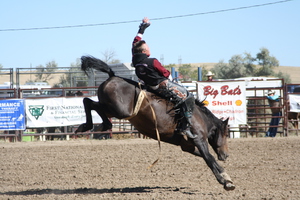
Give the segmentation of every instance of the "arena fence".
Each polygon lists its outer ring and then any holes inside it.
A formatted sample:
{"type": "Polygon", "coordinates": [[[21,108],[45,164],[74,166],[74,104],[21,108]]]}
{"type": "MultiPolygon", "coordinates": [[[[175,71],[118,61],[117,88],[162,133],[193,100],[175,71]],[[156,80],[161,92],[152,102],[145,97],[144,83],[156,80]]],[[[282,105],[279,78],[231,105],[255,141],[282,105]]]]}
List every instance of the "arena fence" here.
{"type": "MultiPolygon", "coordinates": [[[[246,88],[247,92],[251,92],[253,94],[247,97],[247,124],[241,124],[237,127],[230,127],[230,135],[232,138],[236,134],[240,134],[241,137],[263,137],[269,127],[269,123],[272,117],[269,104],[265,95],[264,94],[269,90],[275,90],[280,96],[280,108],[283,114],[280,118],[281,118],[279,125],[277,127],[279,136],[288,136],[291,134],[299,135],[299,128],[291,125],[292,121],[298,124],[299,117],[299,113],[297,113],[297,117],[293,119],[288,119],[288,114],[292,112],[289,109],[289,95],[291,94],[300,95],[297,89],[300,85],[294,84],[283,84],[282,87],[249,88],[246,88]]],[[[79,134],[79,136],[74,134],[74,130],[78,127],[75,126],[59,127],[53,130],[45,129],[44,130],[30,129],[25,132],[21,131],[0,131],[0,138],[2,138],[6,141],[23,141],[44,140],[53,138],[60,139],[65,139],[81,137],[103,139],[108,139],[114,137],[112,135],[129,134],[135,137],[141,137],[139,132],[126,120],[112,119],[113,125],[113,130],[102,132],[97,131],[97,130],[79,134]]],[[[48,98],[76,96],[78,91],[81,91],[80,96],[85,96],[96,95],[98,87],[66,87],[64,88],[46,88],[38,90],[39,89],[10,89],[0,90],[1,91],[9,95],[4,98],[0,96],[0,99],[21,98],[48,98]]]]}

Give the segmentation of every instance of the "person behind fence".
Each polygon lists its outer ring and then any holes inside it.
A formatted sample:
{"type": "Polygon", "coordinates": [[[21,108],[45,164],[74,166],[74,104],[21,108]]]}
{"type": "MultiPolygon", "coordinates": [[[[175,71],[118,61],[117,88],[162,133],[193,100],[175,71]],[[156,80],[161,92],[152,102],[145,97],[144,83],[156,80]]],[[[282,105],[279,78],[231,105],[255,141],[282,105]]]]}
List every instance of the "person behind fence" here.
{"type": "Polygon", "coordinates": [[[278,127],[270,127],[273,126],[278,126],[282,115],[280,107],[280,97],[279,95],[275,95],[275,91],[271,90],[269,90],[267,96],[268,101],[271,108],[272,116],[272,118],[269,125],[271,125],[270,126],[266,134],[266,137],[274,137],[276,136],[278,127]]]}
{"type": "Polygon", "coordinates": [[[149,58],[150,54],[150,49],[147,43],[142,39],[145,29],[150,26],[149,18],[145,17],[139,27],[138,33],[135,37],[132,46],[132,63],[135,68],[135,72],[138,78],[143,81],[147,88],[159,96],[160,96],[171,101],[175,104],[174,108],[179,108],[181,114],[183,114],[183,120],[181,120],[181,125],[177,127],[176,132],[185,135],[191,139],[198,137],[192,133],[190,129],[192,124],[191,119],[195,102],[194,96],[186,90],[186,88],[169,80],[170,72],[165,68],[162,65],[156,58],[149,58]]]}
{"type": "Polygon", "coordinates": [[[207,75],[206,73],[207,80],[205,81],[214,81],[213,78],[214,74],[210,71],[208,71],[207,75]]]}

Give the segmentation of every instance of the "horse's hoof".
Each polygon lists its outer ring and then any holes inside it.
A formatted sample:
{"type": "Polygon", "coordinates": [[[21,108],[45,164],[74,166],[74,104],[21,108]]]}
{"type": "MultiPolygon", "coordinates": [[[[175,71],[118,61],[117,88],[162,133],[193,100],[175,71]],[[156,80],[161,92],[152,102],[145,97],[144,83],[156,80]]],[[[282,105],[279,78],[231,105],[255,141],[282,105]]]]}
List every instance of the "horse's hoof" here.
{"type": "Polygon", "coordinates": [[[226,181],[226,183],[224,185],[224,189],[228,191],[233,190],[235,189],[235,185],[230,181],[226,181]]]}
{"type": "Polygon", "coordinates": [[[75,130],[75,134],[77,134],[79,132],[84,132],[89,130],[93,128],[92,127],[88,127],[86,124],[82,124],[75,130]]]}

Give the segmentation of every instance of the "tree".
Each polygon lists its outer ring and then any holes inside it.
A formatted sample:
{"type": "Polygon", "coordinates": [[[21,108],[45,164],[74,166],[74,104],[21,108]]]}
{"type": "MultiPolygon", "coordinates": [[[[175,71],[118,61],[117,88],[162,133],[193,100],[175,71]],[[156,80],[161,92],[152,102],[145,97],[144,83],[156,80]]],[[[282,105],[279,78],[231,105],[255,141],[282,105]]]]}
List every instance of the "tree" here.
{"type": "Polygon", "coordinates": [[[259,53],[256,55],[256,59],[259,65],[261,66],[256,74],[258,76],[269,76],[274,75],[273,69],[279,66],[279,62],[275,57],[271,56],[270,55],[269,50],[266,48],[261,48],[259,53]]]}
{"type": "MultiPolygon", "coordinates": [[[[174,64],[170,64],[168,65],[164,65],[165,68],[171,72],[172,67],[174,67],[175,69],[176,65],[174,64]]],[[[173,78],[175,78],[174,76],[173,78]]]]}
{"type": "Polygon", "coordinates": [[[284,79],[285,83],[289,84],[290,82],[291,84],[291,79],[289,74],[285,73],[284,73],[280,71],[280,73],[279,71],[276,75],[275,73],[275,76],[281,79],[284,79]]]}
{"type": "Polygon", "coordinates": [[[37,72],[40,73],[35,75],[36,77],[35,81],[46,82],[47,82],[52,79],[54,78],[52,73],[50,72],[54,72],[57,68],[57,63],[54,61],[50,61],[52,62],[48,62],[45,67],[42,65],[37,66],[37,72]]]}
{"type": "Polygon", "coordinates": [[[253,58],[250,53],[245,52],[244,55],[245,55],[244,60],[244,67],[246,68],[245,70],[246,76],[250,74],[254,74],[255,72],[256,67],[253,63],[256,59],[257,58],[253,58]]]}
{"type": "Polygon", "coordinates": [[[244,53],[244,55],[236,55],[232,56],[227,65],[223,60],[216,64],[213,69],[217,77],[223,79],[238,78],[242,77],[257,76],[276,76],[280,78],[284,77],[290,81],[289,75],[281,73],[275,74],[274,68],[279,66],[279,61],[274,57],[270,55],[269,50],[265,48],[261,48],[259,53],[257,53],[256,57],[252,57],[250,53],[244,53]],[[253,63],[257,61],[257,66],[253,63]]]}
{"type": "Polygon", "coordinates": [[[227,78],[228,74],[228,64],[224,63],[224,60],[220,60],[219,63],[216,64],[211,71],[216,75],[214,76],[220,78],[218,79],[223,79],[227,78]]]}
{"type": "Polygon", "coordinates": [[[189,64],[185,64],[181,65],[178,69],[178,71],[182,77],[182,81],[191,81],[194,73],[197,73],[197,69],[196,71],[194,70],[192,70],[192,66],[189,64]]]}
{"type": "Polygon", "coordinates": [[[239,54],[232,56],[227,65],[223,60],[221,61],[216,65],[213,68],[218,78],[225,79],[230,79],[244,77],[248,76],[254,73],[255,69],[255,65],[253,63],[254,60],[249,53],[244,53],[244,55],[239,54]]]}
{"type": "Polygon", "coordinates": [[[81,64],[80,59],[78,58],[75,63],[71,63],[70,66],[69,70],[64,75],[60,76],[60,78],[59,82],[54,85],[54,87],[82,87],[87,86],[87,78],[85,74],[80,70],[81,64]]]}
{"type": "Polygon", "coordinates": [[[102,52],[103,57],[103,61],[108,64],[116,64],[121,62],[120,60],[116,59],[115,58],[116,54],[114,50],[113,49],[109,49],[104,52],[102,52]]]}
{"type": "Polygon", "coordinates": [[[87,86],[87,78],[88,78],[82,70],[81,72],[81,62],[79,58],[77,58],[75,63],[71,63],[70,67],[73,67],[69,69],[69,72],[73,72],[71,73],[66,74],[68,80],[74,84],[69,84],[72,85],[74,87],[82,87],[87,86]]]}

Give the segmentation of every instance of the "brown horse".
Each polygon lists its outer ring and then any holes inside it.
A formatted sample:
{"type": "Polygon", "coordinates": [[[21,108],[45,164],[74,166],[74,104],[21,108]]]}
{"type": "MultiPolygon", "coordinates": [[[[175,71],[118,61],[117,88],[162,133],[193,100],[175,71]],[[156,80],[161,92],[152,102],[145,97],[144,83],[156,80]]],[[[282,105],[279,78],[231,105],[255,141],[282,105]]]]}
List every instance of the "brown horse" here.
{"type": "Polygon", "coordinates": [[[220,160],[225,160],[228,155],[227,141],[228,131],[227,125],[228,119],[223,121],[215,117],[201,102],[197,101],[197,105],[193,112],[192,122],[193,126],[191,131],[198,136],[194,139],[188,139],[184,136],[178,134],[174,134],[176,127],[176,113],[173,109],[174,105],[168,101],[161,98],[150,92],[145,92],[145,98],[140,98],[143,91],[137,82],[116,76],[110,67],[105,63],[100,60],[93,57],[81,57],[82,62],[81,69],[87,73],[91,69],[99,70],[108,74],[109,78],[98,87],[98,95],[99,103],[87,98],[83,99],[86,115],[86,123],[80,125],[74,133],[88,131],[93,128],[91,110],[95,110],[101,117],[103,121],[102,126],[102,132],[112,128],[112,125],[108,118],[113,117],[120,119],[128,119],[136,128],[141,133],[156,140],[158,139],[156,129],[159,133],[160,140],[168,143],[181,146],[182,150],[203,158],[214,174],[219,183],[223,185],[226,190],[236,189],[229,176],[209,152],[208,143],[212,146],[217,155],[220,160]],[[138,104],[139,108],[137,112],[134,111],[138,104]]]}

